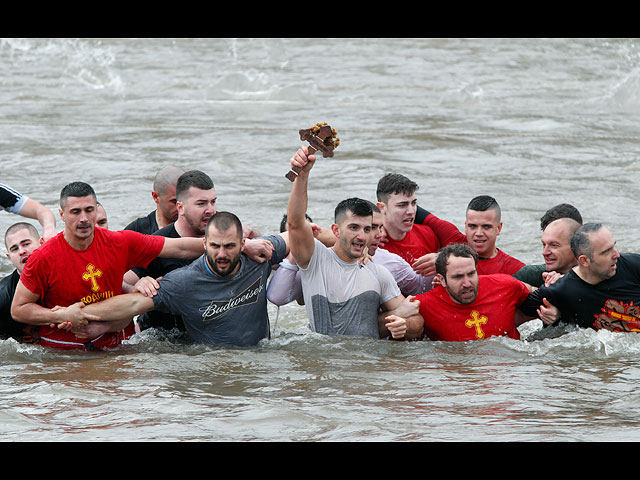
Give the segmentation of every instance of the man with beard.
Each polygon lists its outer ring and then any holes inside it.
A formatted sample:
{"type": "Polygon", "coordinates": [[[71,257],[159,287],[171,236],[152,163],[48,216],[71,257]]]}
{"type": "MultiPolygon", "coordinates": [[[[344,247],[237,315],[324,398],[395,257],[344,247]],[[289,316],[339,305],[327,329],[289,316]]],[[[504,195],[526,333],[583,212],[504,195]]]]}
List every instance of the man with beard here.
{"type": "Polygon", "coordinates": [[[359,262],[367,246],[372,228],[372,210],[368,201],[357,198],[350,198],[340,202],[334,210],[334,223],[331,228],[336,238],[335,244],[330,248],[314,238],[312,227],[306,220],[308,177],[316,159],[315,155],[310,154],[307,146],[303,145],[291,159],[292,171],[300,170],[293,182],[288,204],[287,219],[290,247],[301,271],[302,287],[310,328],[315,332],[327,335],[365,336],[375,338],[412,339],[421,337],[423,320],[418,313],[417,304],[402,295],[391,273],[386,269],[370,261],[363,265],[359,262]]]}
{"type": "Polygon", "coordinates": [[[581,226],[571,238],[571,248],[578,263],[563,276],[550,286],[543,286],[531,293],[520,309],[529,316],[545,299],[561,311],[561,322],[578,325],[583,328],[604,329],[623,332],[640,332],[640,255],[631,253],[621,254],[616,248],[616,241],[609,229],[598,223],[588,223],[581,226]]]}
{"type": "Polygon", "coordinates": [[[474,249],[465,244],[454,244],[443,248],[438,254],[436,261],[436,278],[440,285],[426,293],[416,296],[416,300],[420,302],[420,311],[424,321],[424,333],[430,340],[455,341],[477,340],[493,336],[506,336],[516,339],[520,338],[515,319],[517,307],[525,301],[529,293],[528,286],[506,274],[496,274],[479,276],[477,271],[478,255],[474,249]]]}
{"type": "MultiPolygon", "coordinates": [[[[266,295],[266,284],[273,265],[278,263],[288,254],[287,233],[262,237],[273,245],[274,252],[270,259],[264,262],[255,261],[242,252],[244,241],[241,221],[231,212],[218,212],[209,219],[203,241],[205,253],[189,265],[169,272],[158,282],[159,288],[153,295],[147,296],[139,292],[120,295],[85,307],[86,311],[104,321],[116,321],[155,309],[182,317],[188,335],[194,342],[226,346],[253,346],[263,339],[268,339],[270,334],[266,295]]],[[[82,329],[77,329],[75,335],[83,335],[82,329]]]]}

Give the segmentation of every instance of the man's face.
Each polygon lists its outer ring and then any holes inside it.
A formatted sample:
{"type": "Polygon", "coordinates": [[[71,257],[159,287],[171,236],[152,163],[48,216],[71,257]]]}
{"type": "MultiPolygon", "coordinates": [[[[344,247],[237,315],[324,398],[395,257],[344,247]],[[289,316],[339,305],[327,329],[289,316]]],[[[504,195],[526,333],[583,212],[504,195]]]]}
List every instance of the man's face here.
{"type": "Polygon", "coordinates": [[[447,261],[446,277],[444,280],[444,285],[452,300],[457,303],[462,304],[470,304],[476,299],[478,291],[478,276],[474,259],[473,258],[461,257],[450,255],[447,261]]]}
{"type": "Polygon", "coordinates": [[[592,275],[601,280],[605,280],[614,276],[616,272],[617,264],[617,259],[621,256],[615,247],[616,242],[609,229],[603,228],[598,231],[589,234],[590,243],[593,249],[593,260],[589,261],[588,269],[592,275]]]}
{"type": "Polygon", "coordinates": [[[216,205],[217,197],[215,189],[204,190],[191,186],[181,201],[177,203],[179,215],[182,215],[191,229],[199,235],[204,235],[207,223],[211,217],[216,213],[216,205]]]}
{"type": "Polygon", "coordinates": [[[373,211],[372,227],[369,238],[368,249],[370,255],[374,255],[376,251],[381,240],[385,234],[383,225],[384,221],[384,217],[381,213],[373,211]]]}
{"type": "Polygon", "coordinates": [[[108,221],[105,209],[102,205],[97,205],[96,226],[106,229],[108,229],[108,221]]]}
{"type": "Polygon", "coordinates": [[[93,237],[97,214],[97,203],[96,198],[92,195],[81,197],[67,197],[64,207],[59,210],[62,219],[65,225],[65,229],[68,234],[72,235],[78,239],[82,240],[93,237]]]}
{"type": "Polygon", "coordinates": [[[235,273],[239,267],[241,253],[244,243],[242,236],[234,226],[225,231],[220,232],[214,225],[210,225],[207,234],[203,240],[205,248],[206,257],[208,265],[217,275],[226,276],[235,273]]]}
{"type": "Polygon", "coordinates": [[[497,237],[500,233],[503,224],[497,220],[497,212],[492,209],[484,211],[467,210],[466,214],[465,229],[468,244],[473,248],[480,257],[490,258],[494,255],[497,237]]]}
{"type": "Polygon", "coordinates": [[[152,195],[157,205],[157,207],[162,212],[163,216],[173,222],[177,220],[178,216],[176,194],[176,189],[175,185],[169,185],[165,193],[160,193],[153,191],[152,195]]]}
{"type": "Polygon", "coordinates": [[[573,267],[577,262],[570,246],[570,230],[568,225],[561,221],[553,221],[547,226],[542,234],[542,241],[543,249],[542,254],[544,258],[547,271],[555,271],[563,274],[573,267]]]}
{"type": "Polygon", "coordinates": [[[367,217],[355,216],[351,211],[347,211],[339,225],[333,224],[332,229],[338,240],[337,245],[346,257],[356,260],[363,254],[364,247],[368,245],[372,227],[372,217],[367,217]]]}
{"type": "Polygon", "coordinates": [[[389,232],[396,233],[407,233],[412,229],[417,211],[417,199],[415,193],[411,194],[400,193],[389,195],[387,202],[380,202],[378,205],[383,213],[385,220],[385,227],[389,232]]]}
{"type": "Polygon", "coordinates": [[[24,228],[7,235],[6,238],[7,256],[16,269],[21,273],[28,258],[31,254],[34,251],[40,246],[39,239],[33,236],[31,232],[28,229],[24,228]]]}

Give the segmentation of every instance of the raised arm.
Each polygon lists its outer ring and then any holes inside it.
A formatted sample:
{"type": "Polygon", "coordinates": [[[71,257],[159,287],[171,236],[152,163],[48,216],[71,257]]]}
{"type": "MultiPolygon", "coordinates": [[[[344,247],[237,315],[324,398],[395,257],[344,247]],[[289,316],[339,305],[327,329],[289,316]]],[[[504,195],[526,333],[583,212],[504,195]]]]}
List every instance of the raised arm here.
{"type": "Polygon", "coordinates": [[[310,223],[306,221],[305,214],[307,210],[308,196],[308,179],[309,173],[314,164],[316,159],[315,155],[308,155],[308,147],[304,144],[291,159],[291,165],[302,168],[293,182],[288,204],[287,215],[287,229],[289,237],[289,247],[299,266],[303,268],[307,268],[315,247],[314,234],[310,223]]]}
{"type": "Polygon", "coordinates": [[[35,219],[41,224],[43,230],[42,241],[46,241],[56,235],[56,223],[54,215],[50,209],[38,202],[30,198],[28,198],[21,210],[19,215],[30,218],[35,219]]]}

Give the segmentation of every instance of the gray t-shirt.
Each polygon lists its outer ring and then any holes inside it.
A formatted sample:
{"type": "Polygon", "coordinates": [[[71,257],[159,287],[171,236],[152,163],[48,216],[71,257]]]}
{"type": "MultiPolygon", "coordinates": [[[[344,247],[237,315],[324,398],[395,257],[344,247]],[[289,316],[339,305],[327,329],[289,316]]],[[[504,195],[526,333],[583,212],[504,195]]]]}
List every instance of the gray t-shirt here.
{"type": "Polygon", "coordinates": [[[260,264],[241,254],[239,270],[235,274],[223,277],[214,273],[206,263],[206,254],[187,266],[171,271],[160,280],[160,287],[154,299],[154,305],[157,310],[182,316],[187,333],[194,342],[230,346],[255,346],[262,338],[269,338],[270,331],[266,297],[266,284],[273,265],[277,265],[286,255],[286,245],[284,239],[278,235],[261,237],[272,243],[275,249],[270,260],[260,264]]]}
{"type": "Polygon", "coordinates": [[[392,274],[385,268],[372,262],[367,262],[365,266],[357,262],[345,262],[338,257],[334,251],[315,239],[315,248],[307,268],[301,270],[303,293],[311,330],[318,333],[333,335],[365,336],[379,339],[378,316],[380,305],[401,294],[392,274]]]}

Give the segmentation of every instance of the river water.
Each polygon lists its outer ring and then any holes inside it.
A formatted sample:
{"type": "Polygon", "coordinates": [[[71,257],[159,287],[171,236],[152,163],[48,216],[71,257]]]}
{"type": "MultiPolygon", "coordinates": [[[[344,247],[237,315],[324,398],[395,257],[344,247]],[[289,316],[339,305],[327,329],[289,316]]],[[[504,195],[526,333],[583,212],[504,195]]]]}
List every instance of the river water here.
{"type": "MultiPolygon", "coordinates": [[[[320,224],[330,225],[334,204],[350,195],[374,200],[377,178],[390,171],[403,173],[420,183],[419,204],[463,229],[465,204],[475,195],[490,194],[502,205],[504,226],[497,246],[527,263],[541,263],[539,218],[546,209],[562,201],[578,206],[586,221],[601,221],[612,229],[621,251],[640,252],[637,218],[640,91],[640,42],[636,39],[375,39],[62,39],[0,39],[0,180],[56,210],[60,189],[71,180],[91,183],[108,212],[110,228],[118,229],[155,208],[150,195],[153,174],[166,163],[205,171],[214,178],[220,209],[236,212],[242,221],[265,233],[277,232],[291,185],[284,177],[292,154],[300,144],[298,130],[324,120],[337,129],[341,142],[333,159],[319,159],[310,179],[309,215],[320,224]]],[[[640,439],[639,335],[562,328],[542,331],[538,319],[521,326],[522,341],[500,338],[464,343],[430,342],[399,343],[356,338],[330,338],[308,332],[304,308],[293,304],[278,309],[270,304],[272,339],[247,350],[187,344],[181,337],[152,330],[141,333],[112,352],[61,352],[0,340],[0,441],[89,441],[614,441],[640,439]]],[[[2,212],[1,232],[19,218],[2,212]]],[[[11,264],[2,256],[0,275],[11,273],[11,264]]]]}

